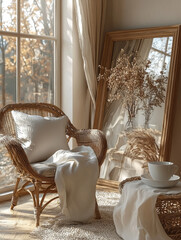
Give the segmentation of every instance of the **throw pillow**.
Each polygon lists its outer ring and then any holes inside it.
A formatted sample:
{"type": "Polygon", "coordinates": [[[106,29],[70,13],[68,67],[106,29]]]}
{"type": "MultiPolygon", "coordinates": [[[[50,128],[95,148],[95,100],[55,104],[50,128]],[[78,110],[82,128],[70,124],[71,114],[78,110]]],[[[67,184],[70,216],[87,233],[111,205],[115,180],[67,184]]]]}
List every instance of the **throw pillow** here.
{"type": "Polygon", "coordinates": [[[14,120],[17,136],[22,142],[22,146],[27,154],[28,159],[30,163],[43,161],[48,158],[58,150],[62,149],[69,150],[69,148],[65,132],[67,126],[68,120],[67,116],[57,117],[59,118],[53,117],[44,117],[36,115],[29,115],[25,113],[16,111],[12,111],[12,115],[14,120]]]}

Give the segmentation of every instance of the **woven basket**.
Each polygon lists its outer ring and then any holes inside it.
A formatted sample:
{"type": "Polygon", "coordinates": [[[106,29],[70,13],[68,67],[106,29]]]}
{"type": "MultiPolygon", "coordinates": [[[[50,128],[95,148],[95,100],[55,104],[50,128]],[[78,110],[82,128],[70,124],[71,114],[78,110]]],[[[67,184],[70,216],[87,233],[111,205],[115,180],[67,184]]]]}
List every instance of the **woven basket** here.
{"type": "MultiPolygon", "coordinates": [[[[174,240],[181,240],[181,194],[177,194],[171,195],[166,194],[164,195],[159,195],[156,202],[156,211],[157,213],[161,223],[165,231],[170,238],[174,240]]],[[[121,192],[123,188],[125,183],[128,182],[137,180],[141,180],[141,178],[139,177],[131,177],[133,178],[128,178],[120,183],[119,187],[121,192]]]]}

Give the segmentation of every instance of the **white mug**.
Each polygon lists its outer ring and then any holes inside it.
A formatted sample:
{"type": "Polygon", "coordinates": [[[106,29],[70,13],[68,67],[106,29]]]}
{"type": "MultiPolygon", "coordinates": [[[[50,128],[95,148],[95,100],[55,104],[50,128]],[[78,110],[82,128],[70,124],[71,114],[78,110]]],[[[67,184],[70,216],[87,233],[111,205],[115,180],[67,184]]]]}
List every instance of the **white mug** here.
{"type": "Polygon", "coordinates": [[[161,181],[169,180],[177,171],[178,170],[178,166],[171,162],[165,162],[167,161],[160,162],[162,161],[157,161],[155,162],[148,162],[148,169],[150,174],[152,178],[152,179],[156,180],[161,181]]]}

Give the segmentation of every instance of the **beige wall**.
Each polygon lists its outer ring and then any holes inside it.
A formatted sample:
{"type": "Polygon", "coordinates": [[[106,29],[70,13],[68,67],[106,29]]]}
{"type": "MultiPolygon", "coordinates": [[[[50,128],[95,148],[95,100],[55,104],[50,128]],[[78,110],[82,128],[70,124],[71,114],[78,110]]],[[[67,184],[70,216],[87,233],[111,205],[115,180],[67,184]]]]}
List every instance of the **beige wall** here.
{"type": "MultiPolygon", "coordinates": [[[[181,0],[108,0],[107,16],[106,21],[105,31],[110,31],[140,28],[162,26],[166,26],[170,25],[181,24],[181,0]]],[[[179,85],[177,91],[176,103],[176,108],[175,119],[173,123],[173,132],[172,141],[171,156],[169,160],[178,163],[181,170],[181,81],[179,81],[179,85]]]]}
{"type": "Polygon", "coordinates": [[[108,0],[107,17],[106,27],[106,31],[125,29],[140,28],[146,27],[163,26],[168,25],[181,24],[181,0],[108,0]]]}

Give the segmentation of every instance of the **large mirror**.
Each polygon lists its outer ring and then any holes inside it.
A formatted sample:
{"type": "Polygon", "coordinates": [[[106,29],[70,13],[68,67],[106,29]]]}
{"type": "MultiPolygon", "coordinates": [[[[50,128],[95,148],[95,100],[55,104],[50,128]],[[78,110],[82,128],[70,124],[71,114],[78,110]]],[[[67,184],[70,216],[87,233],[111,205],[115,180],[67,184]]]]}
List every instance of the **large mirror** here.
{"type": "Polygon", "coordinates": [[[122,31],[110,32],[106,34],[102,58],[98,80],[98,88],[94,126],[102,130],[106,135],[108,146],[106,157],[100,172],[100,178],[111,180],[121,181],[128,177],[137,176],[146,173],[148,161],[164,160],[171,161],[169,153],[170,153],[172,126],[172,122],[174,114],[174,100],[177,76],[179,72],[179,34],[180,26],[167,27],[122,31]]]}

